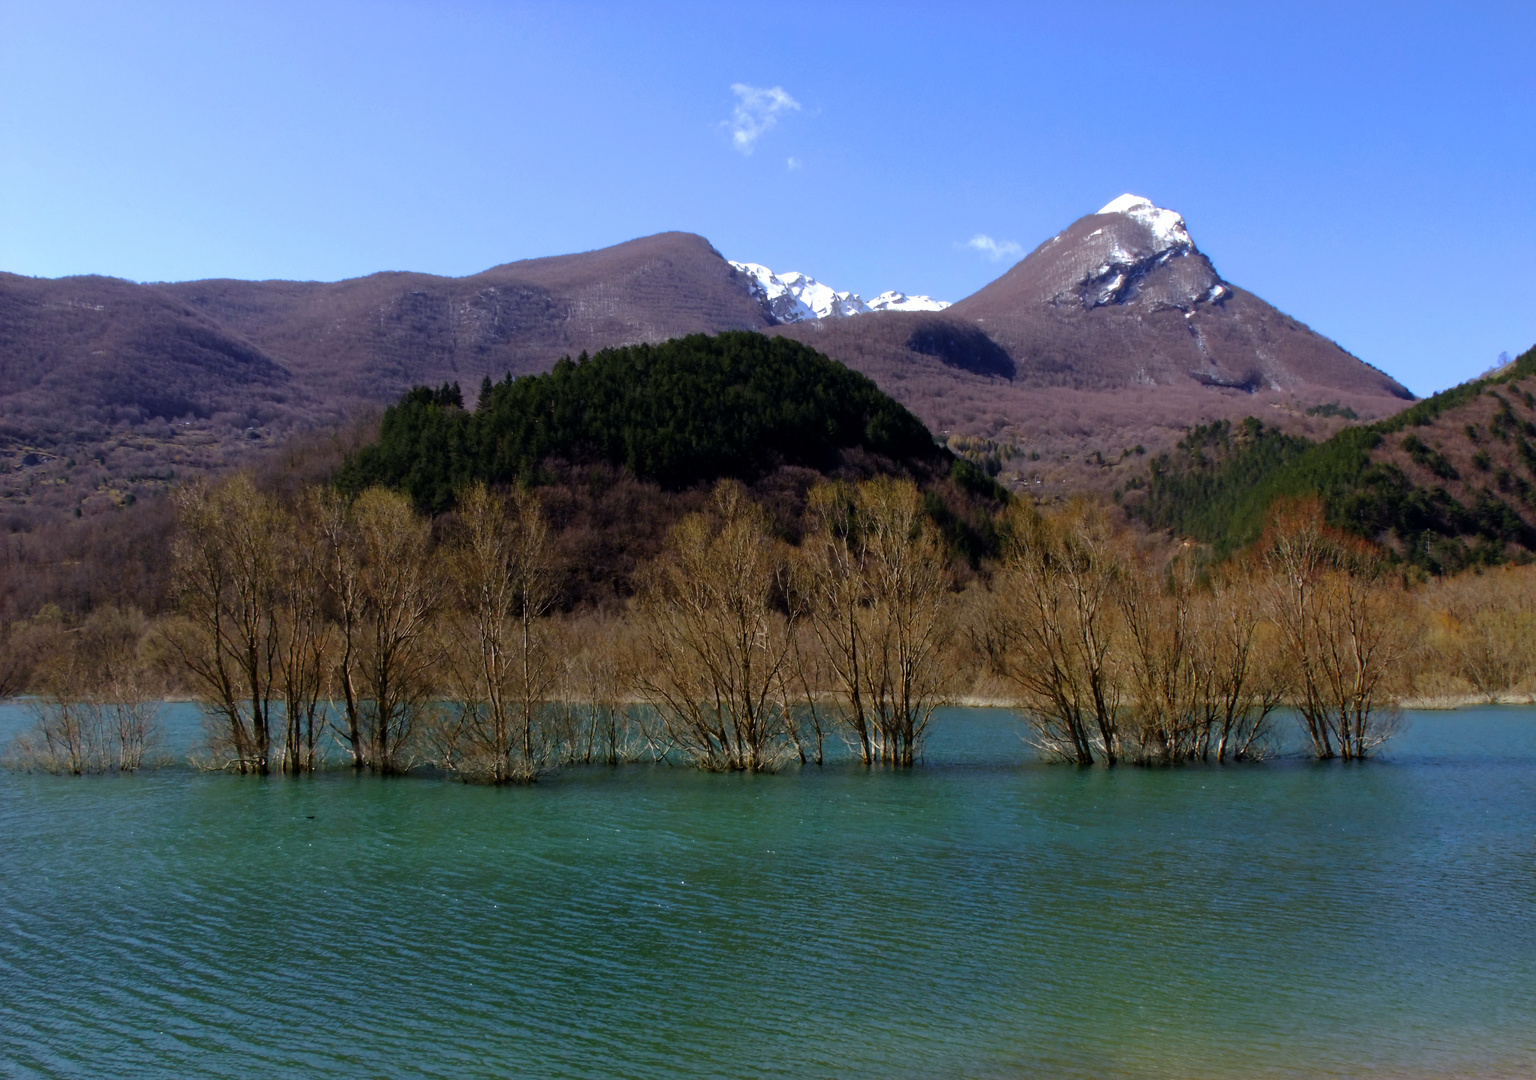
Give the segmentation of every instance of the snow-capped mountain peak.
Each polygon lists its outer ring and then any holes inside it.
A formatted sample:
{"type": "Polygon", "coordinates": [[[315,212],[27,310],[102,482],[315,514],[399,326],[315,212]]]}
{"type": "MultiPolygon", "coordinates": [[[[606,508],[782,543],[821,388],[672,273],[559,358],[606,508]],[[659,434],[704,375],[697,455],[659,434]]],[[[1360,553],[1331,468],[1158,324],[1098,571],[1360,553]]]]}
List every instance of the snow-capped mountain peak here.
{"type": "Polygon", "coordinates": [[[797,271],[776,274],[761,264],[732,261],[731,266],[748,277],[749,286],[761,305],[779,323],[790,323],[816,319],[846,317],[884,310],[907,311],[937,311],[949,306],[948,302],[938,301],[926,296],[912,296],[896,291],[885,292],[867,305],[858,294],[837,290],[797,271]]]}
{"type": "Polygon", "coordinates": [[[1179,247],[1195,248],[1181,215],[1174,211],[1156,206],[1148,199],[1128,193],[1120,196],[1099,210],[1098,214],[1124,214],[1146,226],[1155,240],[1157,253],[1179,247]]]}
{"type": "Polygon", "coordinates": [[[1049,303],[1087,308],[1136,303],[1154,310],[1172,308],[1188,312],[1203,304],[1222,304],[1233,292],[1219,277],[1208,259],[1196,248],[1181,215],[1134,194],[1125,194],[1076,222],[1021,263],[1017,277],[1049,303]]]}

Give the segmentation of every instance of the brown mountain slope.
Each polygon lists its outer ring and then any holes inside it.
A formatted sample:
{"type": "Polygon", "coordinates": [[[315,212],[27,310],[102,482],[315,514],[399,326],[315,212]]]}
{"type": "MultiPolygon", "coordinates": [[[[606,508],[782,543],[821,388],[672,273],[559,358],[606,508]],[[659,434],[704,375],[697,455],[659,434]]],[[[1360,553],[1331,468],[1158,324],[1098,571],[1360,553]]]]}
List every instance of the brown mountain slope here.
{"type": "Polygon", "coordinates": [[[667,232],[593,252],[508,263],[466,278],[446,278],[407,273],[383,273],[331,284],[217,280],[168,285],[163,288],[197,310],[257,342],[326,394],[387,401],[414,384],[455,379],[477,385],[482,376],[540,372],[561,356],[615,345],[662,341],[689,333],[764,328],[771,324],[731,266],[701,236],[667,232]]]}
{"type": "Polygon", "coordinates": [[[1028,380],[1039,384],[1111,389],[1131,385],[1179,387],[1187,383],[1281,393],[1310,386],[1337,390],[1365,401],[1412,399],[1404,387],[1263,301],[1221,279],[1207,257],[1196,249],[1177,214],[1146,205],[1149,210],[1090,214],[1046,242],[993,283],[951,307],[946,314],[979,325],[1016,359],[1028,380]]]}
{"type": "Polygon", "coordinates": [[[51,432],[77,424],[111,425],[123,421],[167,420],[184,416],[207,417],[224,403],[218,395],[235,388],[243,401],[283,401],[290,374],[261,348],[194,310],[167,291],[98,276],[48,281],[0,274],[0,394],[7,435],[44,438],[51,432]]]}
{"type": "Polygon", "coordinates": [[[104,510],[168,485],[178,474],[215,469],[243,455],[255,430],[276,423],[285,431],[338,420],[342,412],[318,407],[314,397],[276,358],[159,288],[94,276],[47,281],[0,273],[0,497],[5,500],[7,529],[30,528],[29,508],[47,515],[104,510]]]}
{"type": "Polygon", "coordinates": [[[1022,450],[1005,473],[1030,486],[1107,486],[1121,479],[1115,465],[1138,445],[1149,451],[1167,448],[1192,424],[1257,415],[1284,429],[1317,437],[1334,431],[1341,421],[1307,413],[1350,410],[1366,420],[1393,414],[1413,399],[1405,387],[1256,297],[1222,280],[1190,239],[1179,216],[1126,196],[1112,204],[1132,208],[1086,216],[1038,248],[996,281],[939,314],[881,313],[777,328],[871,375],[939,432],[986,439],[1022,450]]]}
{"type": "Polygon", "coordinates": [[[1536,545],[1536,348],[1504,368],[1431,397],[1377,423],[1352,426],[1322,444],[1294,439],[1251,420],[1239,425],[1213,424],[1193,431],[1122,495],[1130,514],[1171,534],[1212,544],[1220,552],[1235,550],[1260,538],[1276,500],[1299,497],[1318,499],[1328,522],[1394,549],[1402,558],[1438,574],[1511,558],[1529,562],[1536,545]]]}
{"type": "Polygon", "coordinates": [[[414,384],[460,380],[471,394],[483,376],[544,371],[563,354],[727,329],[765,329],[771,324],[737,272],[699,236],[670,232],[594,252],[509,263],[463,279],[391,272],[335,283],[219,280],[145,285],[94,276],[47,280],[0,274],[0,497],[11,505],[97,510],[164,489],[178,473],[218,468],[297,432],[335,425],[392,401],[414,384]]]}
{"type": "Polygon", "coordinates": [[[700,236],[670,232],[587,253],[509,263],[463,279],[390,272],[336,283],[219,280],[148,285],[91,277],[46,280],[0,275],[0,463],[0,500],[90,511],[162,489],[180,472],[218,467],[258,447],[376,410],[414,384],[457,380],[471,395],[482,377],[545,371],[559,356],[699,332],[750,329],[791,335],[868,374],[942,434],[992,440],[1017,453],[1004,476],[1020,483],[1077,486],[1115,483],[1115,463],[1138,447],[1161,450],[1191,424],[1257,413],[1289,429],[1323,436],[1340,422],[1307,417],[1307,408],[1332,404],[1368,418],[1389,414],[1409,397],[1402,387],[1278,311],[1220,279],[1171,212],[1119,199],[1120,209],[1083,218],[984,289],[943,313],[878,313],[777,327],[741,275],[700,236]]]}

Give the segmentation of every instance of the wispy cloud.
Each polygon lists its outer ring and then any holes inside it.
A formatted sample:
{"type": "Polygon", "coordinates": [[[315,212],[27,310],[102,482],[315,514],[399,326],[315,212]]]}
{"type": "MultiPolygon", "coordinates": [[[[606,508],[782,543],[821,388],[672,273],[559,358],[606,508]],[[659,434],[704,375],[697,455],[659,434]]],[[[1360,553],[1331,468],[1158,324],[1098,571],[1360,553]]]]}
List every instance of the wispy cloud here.
{"type": "Polygon", "coordinates": [[[730,87],[738,99],[731,119],[722,125],[731,133],[733,146],[744,155],[750,155],[758,139],[777,124],[779,116],[785,112],[800,110],[800,104],[781,87],[761,88],[737,82],[730,87]]]}
{"type": "Polygon", "coordinates": [[[991,261],[996,262],[1006,258],[1016,258],[1022,254],[1022,248],[1018,243],[1011,241],[999,241],[985,234],[978,233],[965,243],[965,247],[975,250],[981,253],[991,261]]]}
{"type": "Polygon", "coordinates": [[[803,168],[803,162],[798,158],[792,156],[787,159],[787,171],[797,171],[803,168]]]}

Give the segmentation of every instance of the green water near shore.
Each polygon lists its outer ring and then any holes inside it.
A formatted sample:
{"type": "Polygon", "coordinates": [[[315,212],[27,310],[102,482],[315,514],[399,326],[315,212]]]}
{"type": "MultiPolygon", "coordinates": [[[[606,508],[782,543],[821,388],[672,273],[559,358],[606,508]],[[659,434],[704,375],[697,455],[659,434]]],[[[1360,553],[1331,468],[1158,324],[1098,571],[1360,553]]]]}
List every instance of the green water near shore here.
{"type": "MultiPolygon", "coordinates": [[[[924,766],[905,775],[838,766],[757,777],[712,776],[661,766],[571,770],[529,789],[482,789],[424,779],[382,781],[339,773],[300,780],[238,778],[173,769],[110,780],[0,774],[0,1073],[23,1076],[1072,1077],[1533,1076],[1536,1068],[1536,710],[1508,708],[1417,714],[1381,760],[1350,768],[1286,760],[1252,767],[1095,771],[1031,764],[1007,715],[976,709],[943,714],[924,766]]],[[[183,738],[195,720],[181,707],[169,719],[183,738]]],[[[0,717],[0,736],[20,723],[14,710],[0,717]]]]}

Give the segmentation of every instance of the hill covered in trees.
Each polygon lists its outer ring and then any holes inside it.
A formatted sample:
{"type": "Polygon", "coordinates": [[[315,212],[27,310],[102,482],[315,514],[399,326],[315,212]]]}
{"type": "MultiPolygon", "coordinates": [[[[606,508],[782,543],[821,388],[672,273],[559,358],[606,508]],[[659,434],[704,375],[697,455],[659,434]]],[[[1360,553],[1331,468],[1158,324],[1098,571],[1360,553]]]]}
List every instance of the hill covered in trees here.
{"type": "Polygon", "coordinates": [[[576,361],[562,360],[547,374],[483,382],[478,399],[468,409],[458,385],[413,389],[384,414],[378,439],[349,456],[336,475],[339,488],[352,495],[374,485],[401,490],[426,514],[454,511],[458,494],[473,484],[535,487],[553,530],[565,606],[604,607],[634,593],[637,572],[661,550],[670,529],[682,516],[702,509],[712,483],[726,477],[741,481],[767,510],[779,535],[795,543],[804,531],[808,492],[825,478],[855,481],[882,475],[912,479],[922,491],[925,514],[937,524],[955,554],[974,567],[996,547],[995,515],[1009,496],[979,468],[938,443],[919,420],[866,377],[795,341],[742,331],[606,350],[576,361]]]}
{"type": "Polygon", "coordinates": [[[1155,458],[1145,479],[1132,483],[1123,494],[1128,512],[1135,520],[1210,544],[1224,555],[1258,539],[1273,503],[1282,498],[1317,497],[1330,524],[1392,548],[1404,560],[1433,573],[1453,572],[1470,566],[1529,560],[1536,548],[1536,348],[1532,348],[1504,368],[1426,399],[1390,418],[1345,429],[1326,441],[1316,442],[1279,431],[1251,417],[1237,425],[1224,421],[1194,428],[1173,452],[1155,458]]]}
{"type": "Polygon", "coordinates": [[[674,491],[727,476],[752,482],[785,465],[830,472],[851,455],[873,455],[901,471],[946,472],[957,463],[916,418],[865,377],[799,343],[743,331],[714,336],[694,335],[657,345],[629,346],[558,362],[550,373],[485,383],[473,410],[465,409],[459,387],[417,388],[385,412],[378,441],[352,457],[342,469],[341,486],[355,491],[376,483],[406,490],[422,510],[439,513],[452,505],[455,492],[476,481],[498,484],[537,481],[553,463],[608,465],[674,491]]]}

